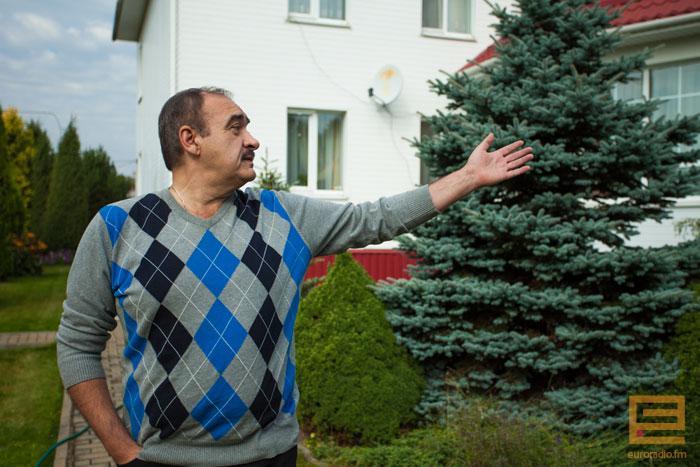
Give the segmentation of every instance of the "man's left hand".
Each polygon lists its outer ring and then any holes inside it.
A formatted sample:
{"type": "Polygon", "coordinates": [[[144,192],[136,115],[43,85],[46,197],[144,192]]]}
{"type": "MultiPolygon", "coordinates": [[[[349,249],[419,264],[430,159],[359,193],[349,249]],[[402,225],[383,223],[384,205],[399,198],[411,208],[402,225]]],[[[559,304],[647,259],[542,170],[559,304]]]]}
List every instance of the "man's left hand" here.
{"type": "Polygon", "coordinates": [[[523,164],[533,159],[532,148],[528,147],[518,150],[517,149],[525,143],[521,140],[517,141],[492,152],[488,152],[488,149],[495,139],[493,133],[491,133],[474,149],[463,169],[472,176],[475,183],[479,186],[485,186],[492,185],[519,175],[524,173],[531,168],[523,164]]]}
{"type": "Polygon", "coordinates": [[[524,143],[521,139],[517,141],[492,152],[488,152],[488,148],[493,143],[494,135],[490,133],[474,150],[463,167],[429,184],[429,191],[435,208],[440,212],[472,191],[482,186],[492,185],[527,172],[531,168],[524,164],[533,159],[532,148],[528,147],[518,150],[524,143]]]}

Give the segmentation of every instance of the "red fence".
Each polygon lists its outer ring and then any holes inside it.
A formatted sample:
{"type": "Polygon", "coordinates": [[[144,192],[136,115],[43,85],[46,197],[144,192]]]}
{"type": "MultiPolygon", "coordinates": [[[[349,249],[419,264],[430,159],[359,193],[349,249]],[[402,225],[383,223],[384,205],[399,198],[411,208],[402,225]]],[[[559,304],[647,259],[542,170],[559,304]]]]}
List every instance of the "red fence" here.
{"type": "MultiPolygon", "coordinates": [[[[361,250],[349,250],[354,259],[360,263],[370,275],[374,281],[390,278],[411,278],[406,269],[408,265],[415,264],[416,260],[408,257],[406,253],[398,250],[370,249],[363,249],[361,250]]],[[[328,267],[334,260],[334,256],[322,256],[314,259],[310,265],[304,279],[309,279],[323,276],[327,273],[328,267]]]]}

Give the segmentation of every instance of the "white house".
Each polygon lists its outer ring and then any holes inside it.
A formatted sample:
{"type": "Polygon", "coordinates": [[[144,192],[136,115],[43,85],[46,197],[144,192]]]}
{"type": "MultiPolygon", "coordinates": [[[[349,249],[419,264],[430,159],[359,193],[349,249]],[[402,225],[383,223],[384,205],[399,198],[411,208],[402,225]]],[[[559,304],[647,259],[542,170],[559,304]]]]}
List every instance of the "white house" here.
{"type": "MultiPolygon", "coordinates": [[[[157,134],[157,115],[168,96],[187,87],[213,85],[228,88],[252,120],[251,131],[262,142],[258,155],[266,154],[294,186],[291,190],[331,200],[360,202],[399,192],[427,181],[408,139],[421,138],[421,113],[432,114],[446,102],[428,90],[427,80],[440,76],[439,70],[456,71],[472,56],[480,63],[494,58],[489,24],[496,22],[484,0],[117,0],[113,39],[138,42],[138,107],[136,119],[138,166],[136,176],[137,194],[159,189],[170,184],[170,175],[162,161],[157,134]],[[389,63],[398,69],[404,81],[399,97],[385,108],[367,94],[376,72],[389,63]]],[[[698,112],[700,100],[700,2],[689,0],[635,0],[618,23],[627,39],[618,53],[630,53],[648,45],[665,44],[656,52],[640,82],[616,90],[621,97],[632,98],[641,96],[671,98],[664,112],[698,112]]],[[[678,200],[671,221],[645,223],[631,244],[646,246],[678,243],[682,238],[674,233],[674,220],[700,217],[700,196],[678,200]]],[[[601,0],[602,4],[617,5],[628,0],[601,0]]],[[[498,0],[507,7],[512,1],[498,0]]],[[[379,247],[396,245],[390,241],[379,247]]]]}
{"type": "Polygon", "coordinates": [[[432,114],[446,103],[430,91],[426,81],[440,76],[440,70],[453,72],[490,43],[490,7],[481,0],[151,0],[118,0],[112,38],[138,42],[138,107],[136,119],[138,165],[136,175],[137,194],[167,187],[171,178],[162,161],[157,133],[157,117],[163,103],[172,93],[191,87],[210,85],[228,88],[251,119],[251,131],[262,144],[257,155],[268,154],[276,166],[295,186],[292,190],[327,199],[360,202],[407,190],[421,183],[421,165],[415,151],[404,138],[421,137],[421,113],[432,114]],[[374,76],[385,65],[394,65],[404,80],[399,98],[384,107],[368,95],[374,76]]]}
{"type": "MultiPolygon", "coordinates": [[[[658,48],[647,62],[647,67],[636,81],[617,86],[613,91],[615,97],[626,100],[646,99],[659,99],[664,101],[656,114],[671,117],[680,114],[689,116],[700,113],[700,0],[600,0],[601,5],[613,8],[627,7],[613,23],[613,27],[619,27],[624,41],[610,58],[641,52],[645,47],[658,48]]],[[[677,200],[671,218],[661,223],[647,221],[639,225],[640,234],[629,241],[630,245],[649,247],[676,244],[689,238],[687,234],[677,234],[673,224],[680,220],[700,218],[700,196],[691,196],[677,200]]],[[[497,58],[494,45],[490,45],[479,53],[472,61],[484,66],[497,58]]],[[[462,69],[469,73],[478,73],[478,68],[470,61],[462,69]]],[[[700,140],[696,146],[700,147],[700,140]]]]}

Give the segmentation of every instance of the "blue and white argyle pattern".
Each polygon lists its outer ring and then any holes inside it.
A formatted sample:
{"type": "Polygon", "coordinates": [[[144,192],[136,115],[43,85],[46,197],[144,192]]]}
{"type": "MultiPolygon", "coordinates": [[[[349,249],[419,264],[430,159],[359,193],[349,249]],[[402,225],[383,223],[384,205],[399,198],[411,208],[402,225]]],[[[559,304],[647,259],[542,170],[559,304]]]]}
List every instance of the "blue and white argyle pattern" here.
{"type": "Polygon", "coordinates": [[[154,194],[105,206],[100,211],[112,245],[111,285],[127,338],[123,356],[126,369],[124,403],[132,437],[139,441],[157,435],[163,439],[176,435],[191,439],[241,439],[270,424],[281,414],[294,415],[298,398],[295,376],[293,329],[299,303],[301,283],[311,258],[311,252],[273,191],[248,189],[236,193],[229,213],[209,227],[196,224],[176,214],[162,198],[154,194]]]}

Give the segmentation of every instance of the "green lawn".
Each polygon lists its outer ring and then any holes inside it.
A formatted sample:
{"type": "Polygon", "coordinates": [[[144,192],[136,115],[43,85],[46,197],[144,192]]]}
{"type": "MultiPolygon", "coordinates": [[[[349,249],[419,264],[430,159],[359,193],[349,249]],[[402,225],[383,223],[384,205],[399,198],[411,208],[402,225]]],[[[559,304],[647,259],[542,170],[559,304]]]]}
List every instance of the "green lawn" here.
{"type": "Polygon", "coordinates": [[[65,289],[69,266],[65,265],[57,265],[53,266],[46,266],[42,275],[25,277],[0,283],[0,332],[21,331],[36,331],[55,330],[58,326],[62,309],[62,303],[65,297],[65,289]]]}
{"type": "MultiPolygon", "coordinates": [[[[0,372],[3,376],[0,380],[0,457],[3,466],[32,466],[50,446],[56,441],[62,401],[62,387],[56,363],[56,348],[52,345],[40,348],[1,350],[0,355],[0,372]]],[[[53,465],[53,456],[42,465],[53,465]]]]}

